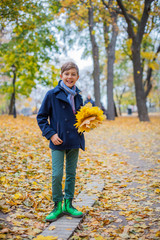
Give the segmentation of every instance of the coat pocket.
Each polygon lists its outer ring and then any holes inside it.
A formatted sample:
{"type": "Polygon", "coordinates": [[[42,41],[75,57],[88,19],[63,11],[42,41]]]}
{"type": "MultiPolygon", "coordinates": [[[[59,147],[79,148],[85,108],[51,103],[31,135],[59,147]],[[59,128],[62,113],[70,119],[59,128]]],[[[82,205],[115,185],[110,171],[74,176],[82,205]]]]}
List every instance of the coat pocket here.
{"type": "Polygon", "coordinates": [[[62,132],[60,124],[61,123],[57,122],[57,132],[58,136],[61,140],[65,140],[63,138],[63,130],[62,132]]]}

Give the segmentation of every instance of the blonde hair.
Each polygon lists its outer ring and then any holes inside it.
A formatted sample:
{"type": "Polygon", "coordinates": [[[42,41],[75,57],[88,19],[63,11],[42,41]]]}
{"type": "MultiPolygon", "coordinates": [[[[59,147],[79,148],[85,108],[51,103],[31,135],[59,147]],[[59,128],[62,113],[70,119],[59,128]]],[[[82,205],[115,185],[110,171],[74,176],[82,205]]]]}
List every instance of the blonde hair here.
{"type": "Polygon", "coordinates": [[[61,68],[61,74],[63,74],[63,72],[72,69],[70,68],[75,68],[77,72],[77,73],[79,77],[79,69],[77,65],[73,62],[67,62],[63,64],[61,68]]]}

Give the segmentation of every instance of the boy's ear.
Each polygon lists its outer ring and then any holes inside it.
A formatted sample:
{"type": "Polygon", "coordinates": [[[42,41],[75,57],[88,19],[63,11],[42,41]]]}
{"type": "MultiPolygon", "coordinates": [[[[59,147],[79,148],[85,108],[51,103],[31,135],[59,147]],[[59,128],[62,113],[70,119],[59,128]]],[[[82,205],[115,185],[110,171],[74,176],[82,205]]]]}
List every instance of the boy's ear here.
{"type": "Polygon", "coordinates": [[[60,78],[62,78],[62,75],[60,73],[60,78]]]}

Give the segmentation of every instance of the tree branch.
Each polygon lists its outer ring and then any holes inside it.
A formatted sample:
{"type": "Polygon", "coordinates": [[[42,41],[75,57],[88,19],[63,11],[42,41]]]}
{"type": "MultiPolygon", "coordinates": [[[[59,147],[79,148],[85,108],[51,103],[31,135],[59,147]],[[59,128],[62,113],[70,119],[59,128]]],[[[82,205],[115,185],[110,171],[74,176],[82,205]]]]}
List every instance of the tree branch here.
{"type": "MultiPolygon", "coordinates": [[[[149,68],[148,68],[146,80],[144,84],[145,85],[147,85],[147,88],[145,92],[145,97],[147,97],[150,92],[152,88],[151,78],[153,70],[151,67],[149,68]]],[[[159,46],[156,53],[154,58],[153,61],[154,62],[155,61],[157,57],[159,52],[160,52],[160,44],[159,46]]]]}
{"type": "MultiPolygon", "coordinates": [[[[120,9],[113,7],[109,7],[109,5],[104,1],[106,0],[102,0],[103,5],[108,9],[109,8],[114,11],[118,14],[123,15],[122,11],[120,9]]],[[[137,18],[130,14],[127,15],[132,19],[138,24],[141,22],[137,19],[137,18]]]]}
{"type": "Polygon", "coordinates": [[[130,60],[132,61],[133,60],[132,57],[132,53],[130,56],[128,53],[128,51],[126,51],[125,47],[122,45],[123,50],[126,55],[129,56],[130,60]]]}
{"type": "Polygon", "coordinates": [[[131,20],[128,14],[127,13],[127,12],[121,0],[117,0],[117,2],[119,6],[122,11],[122,13],[124,16],[128,25],[128,33],[130,38],[134,39],[135,38],[135,34],[133,29],[131,20]]]}
{"type": "MultiPolygon", "coordinates": [[[[81,19],[85,21],[86,21],[86,17],[84,17],[81,15],[79,15],[79,14],[75,8],[73,7],[75,6],[70,6],[72,5],[68,6],[63,7],[68,10],[70,10],[76,13],[74,14],[79,17],[81,19]]],[[[81,2],[84,4],[84,3],[82,0],[81,2]]]]}
{"type": "MultiPolygon", "coordinates": [[[[145,0],[145,3],[143,12],[141,20],[138,28],[137,35],[139,41],[141,42],[142,40],[145,28],[149,15],[151,3],[155,0],[145,0]]],[[[118,1],[120,0],[116,0],[118,1]]]]}

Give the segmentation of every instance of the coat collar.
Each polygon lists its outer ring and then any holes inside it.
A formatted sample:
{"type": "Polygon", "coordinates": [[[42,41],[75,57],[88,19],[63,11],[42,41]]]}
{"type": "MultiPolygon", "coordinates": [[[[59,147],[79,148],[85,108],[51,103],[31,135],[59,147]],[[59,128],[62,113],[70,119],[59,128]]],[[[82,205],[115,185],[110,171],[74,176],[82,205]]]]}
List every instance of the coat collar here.
{"type": "MultiPolygon", "coordinates": [[[[54,93],[56,94],[56,98],[57,98],[64,101],[65,102],[69,103],[67,97],[67,95],[62,87],[61,88],[60,81],[62,81],[61,79],[58,84],[54,89],[54,93]]],[[[77,93],[76,97],[79,99],[80,97],[79,92],[80,94],[80,90],[76,87],[76,91],[77,93]]],[[[79,106],[79,101],[78,102],[76,101],[75,100],[76,110],[79,106]]]]}
{"type": "MultiPolygon", "coordinates": [[[[60,83],[62,80],[60,80],[58,84],[54,90],[54,91],[56,94],[56,98],[60,99],[68,103],[67,95],[64,90],[61,86],[60,83]]],[[[76,87],[76,90],[77,94],[81,91],[76,87]]]]}
{"type": "MultiPolygon", "coordinates": [[[[62,81],[61,79],[58,83],[58,84],[54,90],[56,90],[54,92],[56,93],[62,90],[64,91],[65,90],[61,87],[60,82],[62,81]]],[[[76,92],[79,93],[81,92],[76,86],[76,92]]]]}

